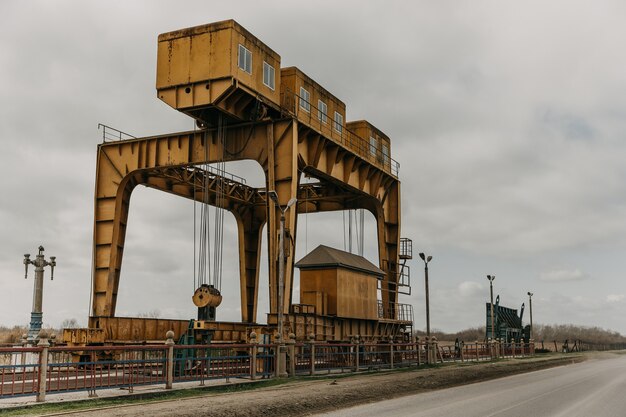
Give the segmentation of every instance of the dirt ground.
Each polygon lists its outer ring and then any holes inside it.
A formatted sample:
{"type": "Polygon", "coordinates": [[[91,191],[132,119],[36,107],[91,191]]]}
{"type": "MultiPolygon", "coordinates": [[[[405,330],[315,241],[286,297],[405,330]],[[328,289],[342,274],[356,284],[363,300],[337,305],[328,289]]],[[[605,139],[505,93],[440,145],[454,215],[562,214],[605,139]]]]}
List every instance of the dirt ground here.
{"type": "Polygon", "coordinates": [[[461,364],[427,368],[396,371],[310,379],[301,378],[282,385],[255,389],[249,391],[228,393],[209,393],[198,397],[120,406],[94,410],[66,413],[74,416],[104,417],[127,416],[175,416],[179,417],[194,416],[230,417],[241,416],[303,416],[326,412],[369,402],[374,402],[401,396],[475,382],[577,362],[585,360],[585,356],[550,356],[530,359],[509,360],[492,363],[474,364],[461,364]]]}

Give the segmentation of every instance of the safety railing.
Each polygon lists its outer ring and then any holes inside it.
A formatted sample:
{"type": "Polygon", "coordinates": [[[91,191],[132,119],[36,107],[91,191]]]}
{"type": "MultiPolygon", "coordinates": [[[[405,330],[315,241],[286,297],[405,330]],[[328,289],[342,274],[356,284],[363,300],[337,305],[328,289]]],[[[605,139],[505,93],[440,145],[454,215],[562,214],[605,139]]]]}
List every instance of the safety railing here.
{"type": "Polygon", "coordinates": [[[102,139],[103,143],[105,142],[118,141],[132,139],[136,139],[136,137],[127,133],[121,131],[101,123],[98,123],[98,130],[102,130],[102,139]]]}
{"type": "MultiPolygon", "coordinates": [[[[386,271],[391,271],[392,277],[396,276],[395,277],[395,284],[397,285],[397,289],[398,293],[407,295],[411,295],[411,279],[410,266],[405,263],[400,263],[390,262],[386,260],[383,260],[383,269],[386,271]]],[[[377,285],[379,290],[384,291],[395,291],[387,287],[383,286],[383,281],[379,280],[377,285]]],[[[393,286],[390,288],[394,288],[393,286]]]]}
{"type": "Polygon", "coordinates": [[[378,145],[374,148],[369,142],[369,138],[362,138],[346,129],[345,124],[338,127],[332,115],[325,114],[325,122],[319,109],[293,91],[287,89],[281,93],[281,106],[286,112],[295,116],[301,121],[316,130],[324,136],[338,143],[351,150],[362,158],[390,173],[396,177],[399,175],[400,164],[391,157],[389,148],[385,153],[382,146],[378,145]],[[309,111],[301,111],[300,104],[301,101],[306,103],[309,111]]]}
{"type": "Polygon", "coordinates": [[[411,259],[413,258],[412,251],[412,239],[408,238],[400,238],[400,248],[399,255],[400,259],[411,259]]]}
{"type": "Polygon", "coordinates": [[[74,348],[58,346],[49,348],[47,366],[47,380],[46,389],[48,393],[86,390],[93,394],[97,389],[109,388],[125,388],[132,392],[135,386],[156,384],[165,382],[165,346],[101,346],[74,348]]]}
{"type": "Polygon", "coordinates": [[[381,319],[389,319],[413,323],[413,307],[411,304],[395,303],[391,303],[386,306],[380,299],[378,302],[378,317],[381,319]]]}
{"type": "Polygon", "coordinates": [[[11,347],[4,347],[0,349],[0,398],[5,397],[11,397],[27,395],[35,395],[39,391],[40,369],[40,355],[41,349],[24,347],[17,348],[11,347]]]}
{"type": "Polygon", "coordinates": [[[142,385],[163,385],[170,389],[174,383],[195,381],[203,385],[206,380],[253,379],[277,376],[278,357],[282,354],[288,376],[390,369],[456,361],[483,361],[506,357],[519,357],[533,355],[534,343],[458,343],[454,345],[440,345],[435,338],[428,340],[417,339],[410,342],[399,342],[362,343],[357,336],[352,343],[308,342],[299,344],[290,339],[285,345],[252,343],[241,344],[174,345],[172,340],[164,345],[71,347],[61,346],[49,347],[46,342],[35,347],[12,347],[0,348],[0,399],[21,396],[37,396],[38,401],[44,401],[46,394],[74,391],[85,391],[92,395],[98,390],[110,388],[122,388],[132,393],[134,387],[142,385]]]}
{"type": "Polygon", "coordinates": [[[356,365],[355,348],[354,344],[320,344],[315,347],[314,361],[315,359],[315,369],[318,371],[324,371],[329,372],[332,370],[346,371],[345,370],[353,369],[356,365]]]}
{"type": "MultiPolygon", "coordinates": [[[[198,345],[194,346],[174,346],[175,355],[174,364],[175,373],[173,378],[173,382],[190,381],[201,381],[213,379],[224,379],[246,377],[252,374],[251,345],[198,345]]],[[[263,365],[257,370],[258,374],[268,375],[274,367],[269,368],[263,365]]]]}

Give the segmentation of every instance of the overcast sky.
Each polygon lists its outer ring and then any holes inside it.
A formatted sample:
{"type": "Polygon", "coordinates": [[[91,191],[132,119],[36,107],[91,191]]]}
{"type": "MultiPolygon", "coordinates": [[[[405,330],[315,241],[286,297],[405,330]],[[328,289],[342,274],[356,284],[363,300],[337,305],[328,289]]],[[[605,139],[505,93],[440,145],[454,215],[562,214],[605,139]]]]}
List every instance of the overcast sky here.
{"type": "MultiPolygon", "coordinates": [[[[483,324],[489,292],[486,274],[496,274],[495,291],[504,306],[519,308],[532,290],[534,323],[595,325],[626,333],[626,136],[626,3],[618,1],[383,1],[377,2],[101,1],[1,1],[0,12],[0,325],[27,324],[31,310],[33,273],[23,280],[23,253],[34,254],[41,243],[58,260],[55,280],[44,282],[44,323],[55,326],[72,317],[85,326],[89,310],[96,146],[102,140],[96,124],[104,123],[139,137],[193,129],[193,121],[156,99],[155,83],[157,35],[163,32],[233,18],[281,55],[283,66],[297,66],[346,103],[348,120],[367,119],[392,138],[392,157],[401,163],[403,235],[413,239],[414,250],[434,255],[430,267],[431,327],[449,332],[483,324]]],[[[193,203],[140,186],[133,194],[118,301],[118,315],[134,315],[157,310],[162,318],[193,318],[193,203]]],[[[344,249],[341,212],[300,217],[297,259],[321,243],[344,249]]],[[[234,218],[226,215],[223,301],[217,319],[239,319],[239,294],[234,218]]],[[[400,300],[415,307],[417,328],[425,328],[423,265],[417,257],[411,262],[413,294],[400,300]]],[[[263,186],[262,171],[253,163],[241,163],[228,169],[245,176],[249,184],[263,186]]],[[[377,263],[373,217],[366,219],[366,256],[377,263]]],[[[266,256],[262,261],[260,321],[264,321],[267,304],[266,256]]]]}

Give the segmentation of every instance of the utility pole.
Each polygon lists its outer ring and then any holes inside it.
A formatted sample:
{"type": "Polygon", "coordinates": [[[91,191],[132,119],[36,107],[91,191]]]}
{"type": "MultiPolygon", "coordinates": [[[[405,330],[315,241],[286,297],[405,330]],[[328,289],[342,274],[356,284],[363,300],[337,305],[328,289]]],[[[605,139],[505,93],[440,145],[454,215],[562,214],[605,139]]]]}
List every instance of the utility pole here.
{"type": "Polygon", "coordinates": [[[431,338],[430,337],[430,319],[429,298],[429,294],[428,271],[428,263],[432,260],[432,256],[427,256],[423,253],[419,253],[420,258],[424,261],[425,267],[425,290],[426,312],[426,322],[427,328],[426,326],[427,337],[431,338]]]}
{"type": "Polygon", "coordinates": [[[496,278],[495,275],[487,275],[487,277],[490,282],[490,307],[491,329],[491,340],[495,340],[495,332],[494,315],[495,317],[493,298],[493,282],[496,278]]]}
{"type": "Polygon", "coordinates": [[[528,292],[529,300],[529,304],[530,324],[530,330],[529,339],[533,339],[533,325],[532,306],[532,297],[534,294],[530,292],[528,292]]]}
{"type": "Polygon", "coordinates": [[[268,194],[268,195],[279,209],[281,213],[280,222],[279,247],[279,277],[278,300],[278,332],[280,340],[279,352],[281,353],[278,363],[279,368],[278,373],[279,377],[287,376],[285,366],[286,362],[282,355],[285,350],[284,333],[284,287],[285,259],[284,246],[285,224],[285,212],[298,201],[296,198],[291,198],[284,209],[280,206],[277,193],[272,189],[268,194]]]}
{"type": "Polygon", "coordinates": [[[31,344],[34,342],[42,327],[42,319],[43,315],[42,311],[43,291],[43,281],[44,267],[49,266],[51,267],[51,280],[53,280],[54,272],[54,268],[56,265],[56,256],[50,256],[50,263],[44,259],[44,247],[40,245],[38,249],[39,250],[35,260],[30,260],[30,254],[25,254],[23,262],[25,266],[25,280],[27,277],[29,264],[35,265],[35,275],[33,295],[33,303],[31,315],[31,319],[28,334],[28,340],[31,344]]]}

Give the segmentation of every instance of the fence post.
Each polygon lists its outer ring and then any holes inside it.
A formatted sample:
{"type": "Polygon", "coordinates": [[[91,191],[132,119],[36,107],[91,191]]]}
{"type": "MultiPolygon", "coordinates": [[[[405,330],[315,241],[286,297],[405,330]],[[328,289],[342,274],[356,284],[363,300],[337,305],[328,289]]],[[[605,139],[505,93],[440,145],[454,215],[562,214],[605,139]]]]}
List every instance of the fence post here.
{"type": "Polygon", "coordinates": [[[479,343],[477,339],[475,342],[475,351],[476,361],[478,362],[480,361],[479,350],[479,343]]]}
{"type": "Polygon", "coordinates": [[[394,342],[393,338],[390,338],[389,347],[390,345],[390,368],[393,369],[394,367],[394,342]]]}
{"type": "Polygon", "coordinates": [[[514,338],[511,338],[510,345],[511,343],[512,355],[514,359],[516,356],[516,349],[515,342],[514,338]]]}
{"type": "Polygon", "coordinates": [[[416,336],[415,339],[415,346],[417,354],[417,365],[418,367],[421,366],[421,347],[419,339],[419,336],[416,336]]]}
{"type": "Polygon", "coordinates": [[[288,338],[289,338],[288,342],[287,342],[289,346],[288,345],[289,359],[290,357],[289,364],[289,377],[293,377],[295,376],[296,364],[296,348],[295,346],[296,342],[295,337],[296,337],[294,333],[289,333],[288,338]]]}
{"type": "Polygon", "coordinates": [[[250,346],[251,358],[250,365],[251,367],[250,372],[251,380],[256,380],[257,364],[257,359],[258,347],[257,334],[253,330],[250,334],[250,340],[251,348],[250,346]]]}
{"type": "Polygon", "coordinates": [[[48,352],[48,349],[50,345],[48,341],[47,334],[45,331],[40,331],[39,336],[39,343],[36,345],[42,349],[39,356],[39,371],[38,392],[36,400],[38,402],[44,402],[45,400],[47,385],[48,352]]]}
{"type": "Polygon", "coordinates": [[[359,372],[360,364],[360,335],[357,335],[355,339],[356,347],[355,345],[356,355],[355,368],[355,372],[359,372]]]}
{"type": "Polygon", "coordinates": [[[315,374],[315,358],[316,354],[315,349],[315,335],[311,332],[308,336],[310,348],[310,374],[311,376],[315,374]]]}
{"type": "Polygon", "coordinates": [[[167,347],[166,370],[166,389],[172,389],[173,385],[174,371],[174,347],[175,343],[173,339],[175,334],[172,330],[166,331],[166,339],[165,344],[167,347]]]}
{"type": "MultiPolygon", "coordinates": [[[[23,333],[21,341],[21,346],[24,348],[28,346],[28,335],[23,333]]],[[[26,352],[22,351],[20,355],[20,365],[25,365],[26,363],[26,352]]]]}
{"type": "Polygon", "coordinates": [[[276,333],[274,338],[275,348],[275,365],[276,377],[279,378],[287,377],[286,366],[286,348],[284,345],[282,335],[276,333]]]}
{"type": "Polygon", "coordinates": [[[437,339],[434,335],[431,339],[432,342],[433,354],[434,363],[436,364],[437,362],[437,355],[439,355],[439,357],[442,363],[444,362],[443,357],[438,345],[437,339]]]}
{"type": "Polygon", "coordinates": [[[461,341],[460,344],[460,356],[461,362],[464,362],[464,351],[465,345],[463,341],[461,341]]]}
{"type": "Polygon", "coordinates": [[[437,355],[435,351],[435,337],[431,336],[429,340],[425,343],[428,345],[428,364],[431,365],[437,362],[437,355]]]}

